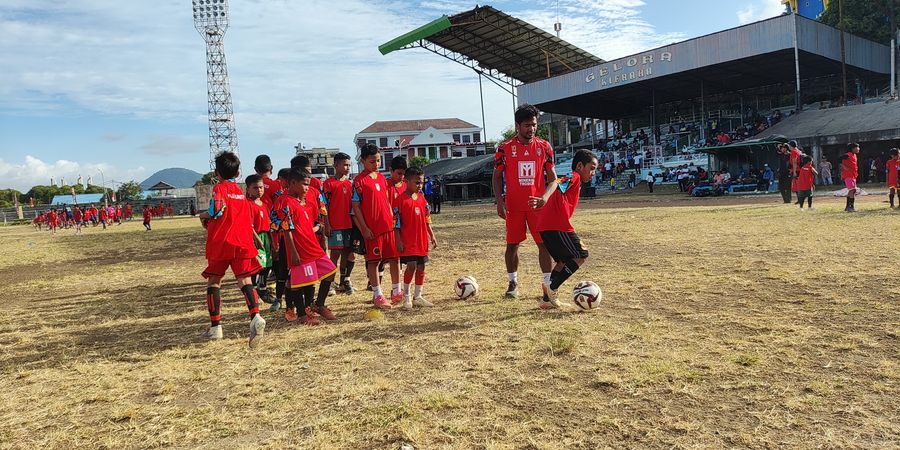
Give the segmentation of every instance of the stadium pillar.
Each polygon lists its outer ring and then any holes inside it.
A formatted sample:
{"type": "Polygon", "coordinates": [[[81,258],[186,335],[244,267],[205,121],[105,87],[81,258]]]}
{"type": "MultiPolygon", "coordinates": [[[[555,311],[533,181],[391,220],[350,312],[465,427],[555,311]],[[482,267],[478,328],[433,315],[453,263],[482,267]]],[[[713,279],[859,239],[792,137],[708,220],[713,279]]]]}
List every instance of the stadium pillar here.
{"type": "Polygon", "coordinates": [[[704,88],[704,83],[701,78],[700,85],[700,104],[701,108],[700,117],[700,139],[705,141],[706,137],[705,135],[706,127],[705,109],[704,88]]]}
{"type": "Polygon", "coordinates": [[[479,90],[481,106],[482,120],[483,126],[482,135],[482,142],[486,142],[486,138],[487,134],[485,118],[484,103],[483,97],[482,76],[481,72],[478,72],[479,80],[479,90]]]}
{"type": "Polygon", "coordinates": [[[843,101],[842,107],[848,105],[847,86],[847,78],[845,54],[846,56],[845,47],[844,25],[843,20],[843,0],[839,0],[839,18],[840,40],[840,47],[842,71],[843,101]]]}
{"type": "Polygon", "coordinates": [[[656,138],[656,113],[655,109],[656,105],[655,98],[655,90],[651,88],[651,100],[652,100],[650,121],[651,133],[653,137],[653,146],[658,145],[656,138]]]}
{"type": "MultiPolygon", "coordinates": [[[[795,65],[795,108],[798,113],[802,110],[801,97],[800,74],[798,38],[798,29],[797,24],[798,20],[798,16],[795,10],[792,15],[793,21],[793,41],[795,65]]],[[[843,33],[841,35],[842,61],[843,59],[843,33]]]]}

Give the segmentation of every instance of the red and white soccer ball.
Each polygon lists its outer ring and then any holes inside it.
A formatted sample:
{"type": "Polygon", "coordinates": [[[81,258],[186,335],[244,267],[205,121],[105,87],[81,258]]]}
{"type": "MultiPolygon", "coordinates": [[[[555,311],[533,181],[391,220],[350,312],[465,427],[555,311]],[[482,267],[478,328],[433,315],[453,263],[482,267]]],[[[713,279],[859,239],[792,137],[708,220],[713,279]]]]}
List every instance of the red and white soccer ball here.
{"type": "Polygon", "coordinates": [[[463,275],[458,278],[455,283],[455,293],[459,299],[465,299],[476,296],[479,289],[478,283],[474,277],[467,275],[463,275]]]}
{"type": "Polygon", "coordinates": [[[602,292],[599,286],[595,283],[591,281],[581,281],[574,286],[573,293],[573,302],[582,310],[591,310],[599,307],[600,302],[602,298],[602,292]]]}

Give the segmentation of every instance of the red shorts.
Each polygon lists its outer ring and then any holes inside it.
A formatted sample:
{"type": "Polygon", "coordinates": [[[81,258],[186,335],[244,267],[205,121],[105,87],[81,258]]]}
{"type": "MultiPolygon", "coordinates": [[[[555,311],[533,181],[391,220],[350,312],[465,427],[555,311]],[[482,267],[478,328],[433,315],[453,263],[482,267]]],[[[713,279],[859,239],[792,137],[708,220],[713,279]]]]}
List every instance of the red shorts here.
{"type": "Polygon", "coordinates": [[[536,210],[518,211],[512,211],[506,210],[506,240],[507,244],[519,244],[526,239],[526,227],[536,244],[542,244],[543,242],[538,231],[536,229],[538,213],[536,210]]]}
{"type": "Polygon", "coordinates": [[[337,270],[336,266],[326,255],[315,261],[301,263],[301,266],[290,267],[290,289],[296,289],[307,286],[313,285],[333,275],[337,270]]]}
{"type": "Polygon", "coordinates": [[[396,246],[395,235],[393,230],[376,236],[371,240],[365,240],[366,254],[365,258],[367,262],[396,259],[400,256],[396,246]]]}
{"type": "Polygon", "coordinates": [[[223,277],[230,266],[236,278],[243,278],[251,276],[259,272],[262,268],[256,257],[251,258],[237,258],[230,260],[212,260],[208,261],[208,266],[201,275],[205,278],[216,277],[223,277]]]}

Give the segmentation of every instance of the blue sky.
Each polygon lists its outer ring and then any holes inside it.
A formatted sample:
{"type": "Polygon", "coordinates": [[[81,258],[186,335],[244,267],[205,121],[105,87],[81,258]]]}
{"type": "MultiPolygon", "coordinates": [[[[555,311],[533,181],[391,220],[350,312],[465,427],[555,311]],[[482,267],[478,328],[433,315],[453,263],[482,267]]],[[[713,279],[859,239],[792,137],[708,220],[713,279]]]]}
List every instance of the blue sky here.
{"type": "MultiPolygon", "coordinates": [[[[190,0],[80,0],[72,3],[55,0],[3,0],[0,4],[0,142],[0,188],[26,189],[59,177],[95,176],[102,170],[107,180],[140,180],[164,167],[186,167],[203,173],[208,166],[205,45],[193,27],[190,0]]],[[[376,120],[454,117],[481,124],[477,76],[471,71],[420,49],[380,56],[376,46],[435,18],[471,9],[476,3],[457,0],[395,1],[330,0],[230,0],[231,27],[226,34],[225,43],[241,155],[248,161],[261,152],[271,155],[276,166],[286,165],[296,143],[353,150],[352,135],[376,120]]],[[[776,15],[783,11],[779,0],[559,0],[562,37],[603,58],[610,59],[776,15]]],[[[551,31],[558,13],[556,0],[497,1],[488,4],[551,31]]],[[[486,136],[492,139],[511,123],[511,101],[507,93],[485,82],[486,136]]]]}

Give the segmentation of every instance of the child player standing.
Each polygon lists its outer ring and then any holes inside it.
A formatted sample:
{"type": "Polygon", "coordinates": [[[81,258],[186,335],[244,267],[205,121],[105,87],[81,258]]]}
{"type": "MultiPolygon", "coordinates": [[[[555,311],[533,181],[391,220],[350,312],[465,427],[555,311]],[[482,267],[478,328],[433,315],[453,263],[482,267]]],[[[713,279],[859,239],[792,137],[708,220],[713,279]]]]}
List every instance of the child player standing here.
{"type": "Polygon", "coordinates": [[[245,178],[245,183],[254,232],[254,242],[258,251],[257,259],[262,267],[261,271],[252,277],[252,282],[258,293],[260,298],[267,299],[268,291],[266,287],[265,279],[271,266],[272,255],[270,241],[268,232],[270,227],[270,215],[261,199],[265,191],[265,185],[260,175],[254,174],[245,178]]]}
{"type": "Polygon", "coordinates": [[[539,302],[540,309],[559,308],[565,304],[558,301],[558,291],[563,282],[578,270],[588,256],[588,252],[583,246],[571,223],[571,218],[576,208],[580,195],[582,180],[592,180],[598,163],[596,155],[586,150],[579,150],[574,156],[572,163],[572,175],[560,178],[550,184],[542,197],[532,197],[528,200],[533,208],[540,208],[536,227],[555,264],[551,272],[549,286],[544,286],[547,297],[539,302]]]}
{"type": "Polygon", "coordinates": [[[328,238],[328,245],[332,262],[340,266],[340,281],[336,289],[339,293],[353,294],[354,290],[350,280],[350,275],[355,264],[355,255],[353,243],[353,223],[351,215],[352,183],[349,179],[349,175],[351,167],[351,158],[348,154],[340,152],[334,156],[334,165],[335,175],[326,180],[323,186],[323,191],[328,213],[326,219],[330,225],[330,234],[328,238]]]}
{"type": "Polygon", "coordinates": [[[808,155],[803,155],[801,158],[799,173],[796,180],[796,185],[798,198],[799,208],[803,209],[804,202],[808,202],[809,209],[812,209],[812,198],[815,178],[818,173],[812,164],[812,158],[808,155]]]}
{"type": "Polygon", "coordinates": [[[207,339],[216,340],[224,337],[220,321],[221,295],[221,281],[230,266],[246,302],[250,317],[249,347],[255,348],[263,335],[266,323],[259,313],[258,298],[250,277],[260,271],[260,265],[256,258],[257,250],[253,240],[253,227],[249,204],[235,179],[239,174],[240,162],[236,154],[229,152],[224,152],[215,157],[215,175],[219,180],[212,190],[212,197],[208,210],[200,213],[200,219],[207,229],[206,256],[209,264],[202,274],[207,280],[207,304],[211,323],[210,328],[202,335],[207,339]]]}
{"type": "Polygon", "coordinates": [[[900,166],[900,150],[893,148],[890,151],[890,159],[886,162],[887,178],[887,186],[889,190],[890,209],[895,209],[895,198],[899,188],[898,181],[898,166],[900,166]]]}
{"type": "Polygon", "coordinates": [[[288,195],[283,195],[277,199],[272,223],[284,236],[285,251],[290,272],[290,286],[287,292],[288,307],[284,317],[290,321],[297,320],[297,313],[302,324],[318,326],[317,313],[327,320],[337,320],[335,316],[324,304],[337,269],[319,244],[316,232],[318,227],[313,224],[317,217],[307,204],[311,175],[301,168],[292,168],[288,176],[288,195]],[[316,283],[320,283],[318,297],[314,299],[316,283]],[[311,309],[315,300],[316,310],[311,309]]]}
{"type": "MultiPolygon", "coordinates": [[[[405,172],[408,166],[406,157],[401,155],[393,157],[390,163],[390,179],[387,180],[391,190],[390,202],[392,206],[397,199],[406,189],[405,172]]],[[[383,259],[378,266],[378,270],[379,284],[383,281],[384,266],[388,263],[383,259]]],[[[392,304],[396,304],[403,300],[399,297],[392,297],[392,304]]],[[[398,286],[392,286],[392,289],[396,290],[398,286]]],[[[371,290],[371,285],[368,289],[371,290]]]]}
{"type": "Polygon", "coordinates": [[[143,216],[143,225],[144,225],[147,232],[151,231],[151,220],[152,216],[150,208],[146,205],[144,205],[142,210],[143,216]]]}
{"type": "Polygon", "coordinates": [[[356,224],[363,237],[366,249],[366,265],[368,280],[373,288],[373,302],[377,308],[388,309],[392,306],[382,293],[378,273],[378,265],[383,259],[389,262],[392,284],[391,299],[398,302],[403,299],[399,286],[399,254],[396,247],[392,210],[390,201],[391,191],[386,179],[377,171],[381,165],[381,156],[379,148],[373,144],[366,144],[360,148],[360,159],[365,170],[355,178],[353,185],[352,207],[356,224]]]}
{"type": "Polygon", "coordinates": [[[857,158],[860,151],[860,146],[856,143],[849,143],[847,154],[841,157],[841,176],[848,191],[847,196],[845,212],[855,212],[855,197],[857,188],[858,166],[858,162],[857,158]]]}
{"type": "Polygon", "coordinates": [[[399,194],[393,205],[395,220],[395,237],[400,255],[400,262],[407,265],[404,274],[403,309],[410,310],[415,306],[424,307],[433,307],[432,303],[424,299],[422,295],[425,275],[425,265],[428,261],[429,243],[435,248],[437,244],[431,224],[430,207],[426,200],[422,190],[424,183],[424,173],[417,166],[405,170],[405,190],[399,194]],[[415,299],[410,298],[410,287],[415,277],[415,299]]]}

